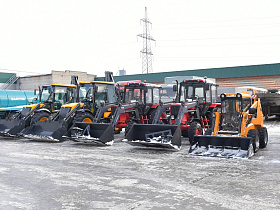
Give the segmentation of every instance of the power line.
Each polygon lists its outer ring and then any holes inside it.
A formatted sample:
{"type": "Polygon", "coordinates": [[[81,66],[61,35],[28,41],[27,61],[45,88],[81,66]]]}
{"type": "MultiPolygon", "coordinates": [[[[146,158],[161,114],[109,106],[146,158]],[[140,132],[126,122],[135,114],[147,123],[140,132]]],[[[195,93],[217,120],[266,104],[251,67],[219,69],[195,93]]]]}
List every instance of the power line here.
{"type": "Polygon", "coordinates": [[[172,23],[156,24],[160,26],[163,25],[174,25],[178,24],[178,25],[180,24],[185,25],[189,24],[204,23],[211,23],[220,22],[224,22],[228,23],[230,21],[239,21],[250,20],[267,19],[271,19],[280,18],[280,16],[273,16],[269,17],[258,17],[242,18],[231,19],[215,20],[198,21],[192,21],[182,22],[172,23]]]}

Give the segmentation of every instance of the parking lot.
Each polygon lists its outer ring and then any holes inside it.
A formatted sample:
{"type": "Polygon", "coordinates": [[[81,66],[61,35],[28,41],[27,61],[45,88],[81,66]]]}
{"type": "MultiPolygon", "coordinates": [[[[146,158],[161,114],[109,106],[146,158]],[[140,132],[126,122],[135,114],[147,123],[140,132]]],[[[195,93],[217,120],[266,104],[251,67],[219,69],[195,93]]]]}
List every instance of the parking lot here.
{"type": "Polygon", "coordinates": [[[132,209],[136,210],[141,209],[280,209],[280,121],[270,121],[265,123],[269,133],[269,142],[267,148],[261,150],[250,159],[239,160],[233,159],[204,158],[188,156],[189,142],[184,138],[182,149],[178,152],[134,147],[122,141],[123,133],[115,135],[115,143],[111,146],[101,147],[77,144],[71,142],[55,143],[34,142],[22,139],[12,139],[2,138],[0,150],[0,205],[1,209],[132,209]]]}

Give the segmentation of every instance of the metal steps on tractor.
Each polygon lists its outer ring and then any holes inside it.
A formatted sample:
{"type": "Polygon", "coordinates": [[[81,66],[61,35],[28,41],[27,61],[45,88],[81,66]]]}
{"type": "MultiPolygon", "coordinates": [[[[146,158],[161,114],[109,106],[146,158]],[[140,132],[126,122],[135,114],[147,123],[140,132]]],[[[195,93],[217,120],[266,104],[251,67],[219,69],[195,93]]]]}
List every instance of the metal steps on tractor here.
{"type": "Polygon", "coordinates": [[[189,153],[190,155],[201,156],[213,157],[228,158],[250,158],[254,153],[252,143],[252,139],[248,137],[226,136],[216,136],[202,135],[198,135],[194,137],[194,141],[193,145],[190,146],[189,153]]]}

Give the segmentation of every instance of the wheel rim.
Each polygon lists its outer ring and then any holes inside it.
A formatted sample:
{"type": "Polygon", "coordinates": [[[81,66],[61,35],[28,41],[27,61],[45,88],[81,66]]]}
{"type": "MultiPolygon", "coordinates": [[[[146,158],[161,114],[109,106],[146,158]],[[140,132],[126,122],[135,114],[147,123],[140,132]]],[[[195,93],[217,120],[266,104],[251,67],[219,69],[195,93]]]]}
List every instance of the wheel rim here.
{"type": "Polygon", "coordinates": [[[43,117],[39,120],[41,121],[45,121],[49,119],[48,117],[43,117]]]}
{"type": "Polygon", "coordinates": [[[82,122],[87,123],[92,123],[92,120],[89,118],[84,118],[82,122]]]}
{"type": "Polygon", "coordinates": [[[199,127],[197,127],[195,133],[195,135],[201,135],[201,128],[199,127]]]}

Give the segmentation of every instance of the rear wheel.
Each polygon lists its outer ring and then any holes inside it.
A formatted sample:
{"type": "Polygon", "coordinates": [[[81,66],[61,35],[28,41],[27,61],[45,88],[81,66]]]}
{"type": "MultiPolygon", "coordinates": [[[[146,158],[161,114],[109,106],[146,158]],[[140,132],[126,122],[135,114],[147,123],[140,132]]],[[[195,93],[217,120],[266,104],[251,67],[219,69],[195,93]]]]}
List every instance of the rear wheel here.
{"type": "Polygon", "coordinates": [[[181,132],[183,137],[188,137],[188,130],[182,130],[181,132]]]}
{"type": "Polygon", "coordinates": [[[268,135],[266,127],[261,127],[258,129],[259,135],[259,147],[261,148],[265,148],[267,146],[268,140],[268,135]]]}
{"type": "Polygon", "coordinates": [[[196,122],[192,122],[189,129],[188,135],[190,144],[192,144],[194,139],[194,136],[197,135],[203,135],[203,133],[202,128],[200,123],[196,122]]]}
{"type": "Polygon", "coordinates": [[[74,118],[74,122],[81,122],[88,123],[92,123],[94,118],[93,115],[90,114],[85,112],[81,112],[77,114],[76,114],[74,118]]]}
{"type": "Polygon", "coordinates": [[[247,137],[251,137],[252,139],[253,149],[255,153],[259,150],[260,144],[260,140],[258,130],[254,129],[253,129],[249,130],[249,131],[247,135],[247,137]]]}
{"type": "Polygon", "coordinates": [[[51,114],[47,112],[36,112],[33,116],[31,122],[31,124],[33,124],[39,121],[45,121],[49,119],[51,114]]]}

